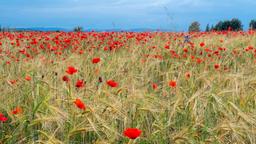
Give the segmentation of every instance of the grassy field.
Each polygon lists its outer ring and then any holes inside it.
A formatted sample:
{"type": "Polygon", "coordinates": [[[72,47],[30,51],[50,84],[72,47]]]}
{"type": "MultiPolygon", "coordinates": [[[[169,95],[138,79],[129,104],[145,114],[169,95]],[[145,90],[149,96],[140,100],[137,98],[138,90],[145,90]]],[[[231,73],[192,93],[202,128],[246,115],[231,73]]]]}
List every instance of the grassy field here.
{"type": "Polygon", "coordinates": [[[256,32],[225,32],[191,33],[189,42],[184,42],[184,37],[188,33],[165,33],[161,32],[147,33],[110,32],[106,33],[89,32],[84,33],[26,32],[18,33],[0,33],[0,144],[42,143],[53,144],[65,143],[76,144],[119,144],[170,144],[175,143],[198,144],[202,143],[217,144],[256,144],[256,32]],[[131,140],[123,134],[126,128],[136,128],[141,130],[141,135],[135,139],[131,140]]]}

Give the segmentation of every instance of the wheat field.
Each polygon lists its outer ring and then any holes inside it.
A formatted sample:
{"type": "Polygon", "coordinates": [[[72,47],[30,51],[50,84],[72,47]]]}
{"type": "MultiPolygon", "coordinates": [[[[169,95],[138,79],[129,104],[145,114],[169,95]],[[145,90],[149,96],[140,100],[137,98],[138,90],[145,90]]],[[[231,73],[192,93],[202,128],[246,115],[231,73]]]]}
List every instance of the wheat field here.
{"type": "Polygon", "coordinates": [[[15,144],[32,143],[59,144],[66,143],[75,144],[166,144],[201,144],[205,143],[212,144],[256,144],[256,33],[252,31],[246,32],[227,32],[186,33],[148,32],[139,33],[131,32],[7,32],[0,34],[0,144],[15,144]],[[141,130],[141,135],[135,139],[129,139],[123,133],[126,128],[136,128],[141,130]],[[183,39],[186,34],[190,37],[187,41],[183,39]]]}

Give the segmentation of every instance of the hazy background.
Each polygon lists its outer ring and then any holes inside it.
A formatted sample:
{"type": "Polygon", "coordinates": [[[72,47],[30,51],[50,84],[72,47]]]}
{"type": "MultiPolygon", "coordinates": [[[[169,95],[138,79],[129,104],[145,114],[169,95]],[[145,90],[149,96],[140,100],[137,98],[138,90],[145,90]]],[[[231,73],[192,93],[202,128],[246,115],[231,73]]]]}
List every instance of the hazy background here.
{"type": "Polygon", "coordinates": [[[200,22],[202,31],[204,30],[207,23],[211,24],[215,24],[220,20],[230,19],[235,17],[241,20],[244,26],[244,29],[248,29],[248,25],[251,19],[256,19],[256,1],[252,0],[0,0],[0,25],[7,27],[17,27],[21,28],[36,27],[56,27],[68,29],[71,29],[76,26],[81,26],[85,29],[129,29],[140,28],[163,29],[167,29],[177,31],[187,31],[189,25],[192,21],[196,21],[200,22]]]}

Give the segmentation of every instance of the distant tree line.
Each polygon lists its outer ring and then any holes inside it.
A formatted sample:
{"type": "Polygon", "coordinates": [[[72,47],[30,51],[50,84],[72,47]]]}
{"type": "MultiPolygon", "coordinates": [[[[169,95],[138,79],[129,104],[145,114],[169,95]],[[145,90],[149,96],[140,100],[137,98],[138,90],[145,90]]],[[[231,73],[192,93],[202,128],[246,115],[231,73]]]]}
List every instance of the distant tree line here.
{"type": "MultiPolygon", "coordinates": [[[[208,23],[205,29],[206,32],[213,31],[213,30],[216,31],[228,31],[226,30],[233,31],[241,31],[243,30],[243,26],[241,21],[239,19],[235,18],[234,18],[230,20],[219,21],[216,25],[211,25],[211,28],[209,24],[208,23]]],[[[196,21],[195,21],[191,23],[188,29],[189,32],[199,32],[201,31],[200,27],[200,23],[196,21]]],[[[249,24],[249,28],[252,30],[256,30],[256,18],[255,20],[251,20],[249,24]]]]}
{"type": "Polygon", "coordinates": [[[231,32],[231,30],[234,31],[238,31],[243,30],[243,26],[241,21],[239,19],[233,18],[235,19],[229,20],[221,21],[216,24],[213,30],[220,31],[230,30],[231,32]]]}
{"type": "MultiPolygon", "coordinates": [[[[206,32],[213,31],[228,31],[226,30],[235,31],[239,31],[243,30],[243,26],[241,21],[239,20],[240,19],[234,18],[230,20],[219,21],[215,26],[213,25],[212,24],[210,28],[210,26],[208,23],[205,29],[206,32]]],[[[191,23],[188,29],[189,32],[199,32],[201,31],[200,27],[200,23],[197,21],[195,21],[191,23]]],[[[249,29],[254,30],[256,30],[256,19],[252,20],[251,20],[249,24],[249,29]]],[[[12,31],[17,31],[16,29],[12,28],[8,28],[2,27],[0,24],[0,32],[2,32],[7,31],[5,32],[12,31]]],[[[74,32],[79,32],[83,31],[83,27],[79,26],[78,26],[73,29],[74,32]]]]}

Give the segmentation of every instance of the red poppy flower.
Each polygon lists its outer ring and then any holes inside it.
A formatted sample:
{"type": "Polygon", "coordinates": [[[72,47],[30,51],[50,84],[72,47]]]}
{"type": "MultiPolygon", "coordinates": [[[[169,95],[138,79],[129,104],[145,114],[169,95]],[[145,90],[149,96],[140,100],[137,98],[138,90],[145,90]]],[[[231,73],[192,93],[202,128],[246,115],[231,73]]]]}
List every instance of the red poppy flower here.
{"type": "Polygon", "coordinates": [[[78,88],[80,88],[84,87],[84,83],[85,84],[83,80],[77,80],[76,85],[74,85],[78,88]]]}
{"type": "Polygon", "coordinates": [[[96,64],[100,62],[102,60],[99,58],[93,58],[92,61],[93,64],[96,64]]]}
{"type": "Polygon", "coordinates": [[[14,85],[15,83],[16,85],[17,80],[10,80],[9,82],[14,85]]]}
{"type": "Polygon", "coordinates": [[[123,135],[131,139],[135,139],[140,136],[142,131],[140,129],[134,128],[127,128],[123,133],[123,135]]]}
{"type": "Polygon", "coordinates": [[[108,47],[104,47],[104,51],[107,51],[108,49],[108,47]]]}
{"type": "Polygon", "coordinates": [[[25,80],[30,81],[31,79],[31,77],[30,76],[27,76],[26,75],[25,80]]]}
{"type": "Polygon", "coordinates": [[[78,71],[77,69],[72,66],[69,66],[67,70],[65,71],[69,74],[72,75],[78,71]]]}
{"type": "Polygon", "coordinates": [[[22,113],[22,109],[20,107],[16,107],[16,108],[12,110],[12,114],[16,115],[17,114],[21,114],[22,113]]]}
{"type": "Polygon", "coordinates": [[[203,60],[199,58],[196,59],[197,64],[199,64],[203,62],[203,60]]]}
{"type": "Polygon", "coordinates": [[[5,117],[1,112],[0,115],[0,122],[5,122],[9,119],[6,117],[5,117]]]}
{"type": "Polygon", "coordinates": [[[220,68],[220,65],[219,64],[215,64],[214,67],[216,70],[220,68]]]}
{"type": "Polygon", "coordinates": [[[165,49],[169,49],[171,47],[169,45],[165,45],[165,49]]]}
{"type": "Polygon", "coordinates": [[[83,54],[84,52],[85,51],[81,50],[80,49],[79,54],[83,54]]]}
{"type": "Polygon", "coordinates": [[[191,77],[191,73],[190,72],[186,72],[185,74],[185,78],[188,79],[191,77]]]}
{"type": "Polygon", "coordinates": [[[84,103],[78,98],[74,101],[74,103],[79,109],[84,110],[86,109],[86,107],[84,103]]]}
{"type": "Polygon", "coordinates": [[[69,76],[63,76],[62,79],[63,81],[68,82],[71,80],[67,77],[69,76]]]}
{"type": "Polygon", "coordinates": [[[187,48],[183,48],[183,50],[186,54],[188,51],[188,49],[187,48]]]}
{"type": "Polygon", "coordinates": [[[202,41],[200,44],[201,47],[204,47],[205,45],[204,41],[203,43],[202,41]]]}
{"type": "Polygon", "coordinates": [[[4,117],[0,117],[0,120],[1,122],[5,122],[9,119],[7,118],[3,116],[4,117]]]}
{"type": "Polygon", "coordinates": [[[107,83],[110,87],[117,87],[118,85],[118,83],[113,80],[108,80],[107,83]]]}
{"type": "Polygon", "coordinates": [[[155,91],[158,87],[159,86],[155,83],[152,83],[152,87],[155,91]]]}
{"type": "Polygon", "coordinates": [[[175,88],[177,84],[176,81],[172,80],[169,82],[169,86],[173,88],[175,88]]]}

